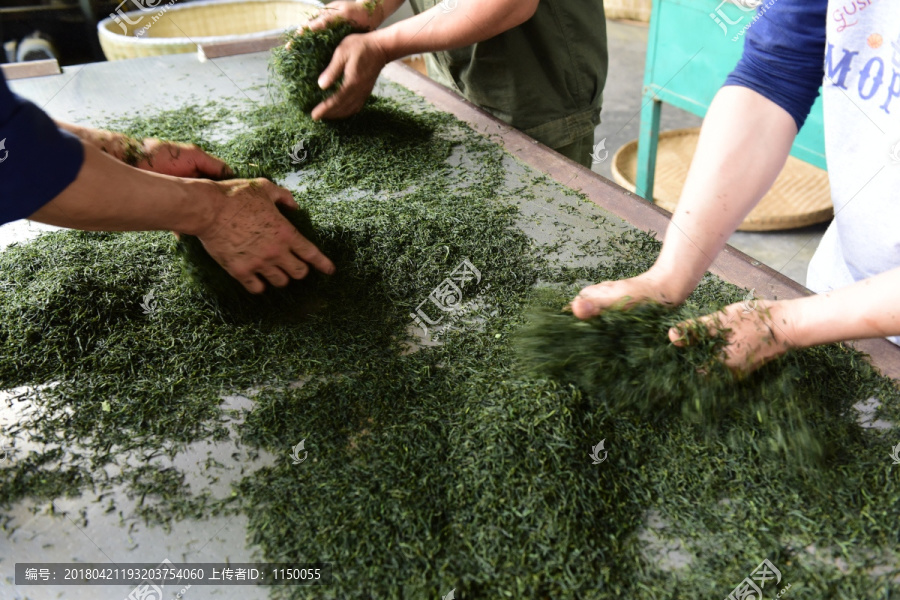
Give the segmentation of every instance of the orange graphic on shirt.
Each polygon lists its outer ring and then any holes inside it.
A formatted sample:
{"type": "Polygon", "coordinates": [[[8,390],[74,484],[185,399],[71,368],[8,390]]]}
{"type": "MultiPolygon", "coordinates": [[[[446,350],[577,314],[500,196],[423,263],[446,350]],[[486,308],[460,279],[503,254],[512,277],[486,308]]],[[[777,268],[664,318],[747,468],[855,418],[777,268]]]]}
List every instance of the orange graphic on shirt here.
{"type": "Polygon", "coordinates": [[[877,33],[872,33],[867,39],[867,43],[870,47],[874,49],[878,49],[882,45],[883,41],[883,37],[877,33]]]}

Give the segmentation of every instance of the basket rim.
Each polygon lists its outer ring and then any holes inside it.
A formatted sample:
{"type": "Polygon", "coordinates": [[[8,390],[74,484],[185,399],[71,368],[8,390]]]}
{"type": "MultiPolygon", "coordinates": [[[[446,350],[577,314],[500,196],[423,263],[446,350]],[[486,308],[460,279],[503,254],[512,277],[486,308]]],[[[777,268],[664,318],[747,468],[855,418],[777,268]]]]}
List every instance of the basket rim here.
{"type": "MultiPolygon", "coordinates": [[[[208,43],[214,41],[249,40],[267,37],[284,32],[287,28],[277,28],[246,34],[234,34],[210,36],[149,38],[120,34],[106,26],[114,22],[113,13],[97,23],[98,36],[118,44],[147,46],[208,43]]],[[[265,4],[278,2],[299,4],[323,9],[324,3],[318,0],[200,0],[189,4],[173,5],[167,12],[185,10],[209,6],[232,4],[245,5],[251,3],[265,4]]],[[[137,10],[125,12],[124,15],[145,15],[158,12],[161,6],[165,6],[169,3],[160,2],[160,6],[153,9],[137,10]]]]}
{"type": "MultiPolygon", "coordinates": [[[[751,232],[768,232],[807,227],[828,221],[833,217],[833,207],[830,192],[828,198],[828,206],[802,213],[766,214],[753,214],[753,210],[738,226],[736,231],[751,232]]],[[[625,174],[624,162],[628,156],[636,156],[640,139],[633,139],[622,145],[612,157],[611,169],[614,181],[627,190],[636,194],[636,182],[625,174]]],[[[660,131],[658,135],[658,140],[700,135],[701,126],[660,131]]],[[[681,199],[676,199],[674,203],[659,203],[654,193],[654,197],[650,202],[670,213],[674,211],[681,199]]],[[[793,156],[788,156],[786,165],[797,162],[806,164],[825,173],[827,178],[827,171],[793,156]]],[[[767,190],[764,196],[769,194],[771,190],[767,190]]],[[[778,178],[782,177],[783,173],[779,173],[778,178]]]]}

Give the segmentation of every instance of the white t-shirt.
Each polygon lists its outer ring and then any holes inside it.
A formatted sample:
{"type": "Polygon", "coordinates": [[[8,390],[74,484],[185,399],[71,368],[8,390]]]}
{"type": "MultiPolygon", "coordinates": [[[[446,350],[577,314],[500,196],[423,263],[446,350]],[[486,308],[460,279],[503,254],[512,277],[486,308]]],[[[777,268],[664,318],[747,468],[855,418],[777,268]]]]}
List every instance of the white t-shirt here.
{"type": "MultiPolygon", "coordinates": [[[[836,289],[900,266],[900,5],[891,0],[831,0],[829,4],[823,97],[826,155],[835,215],[809,265],[806,287],[819,293],[836,289]]],[[[900,346],[900,336],[889,339],[900,346]]]]}

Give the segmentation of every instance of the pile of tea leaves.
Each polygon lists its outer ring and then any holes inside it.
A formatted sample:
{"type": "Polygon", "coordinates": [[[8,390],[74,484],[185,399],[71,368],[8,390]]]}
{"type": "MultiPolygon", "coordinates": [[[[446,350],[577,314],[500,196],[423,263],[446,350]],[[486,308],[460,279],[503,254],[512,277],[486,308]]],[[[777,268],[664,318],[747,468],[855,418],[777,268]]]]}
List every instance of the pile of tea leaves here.
{"type": "MultiPolygon", "coordinates": [[[[840,400],[818,388],[830,363],[811,353],[793,353],[744,377],[737,376],[720,361],[726,342],[724,335],[712,335],[694,320],[707,312],[687,304],[675,310],[656,304],[645,304],[626,310],[614,308],[584,322],[565,312],[546,307],[534,310],[526,327],[518,334],[520,354],[525,372],[554,379],[581,389],[592,403],[613,415],[631,411],[643,420],[655,421],[677,418],[700,425],[711,443],[724,423],[730,439],[720,441],[736,449],[753,447],[757,453],[771,452],[780,455],[788,468],[803,470],[813,466],[821,466],[826,455],[832,459],[844,441],[857,431],[852,419],[852,396],[845,396],[840,400]],[[682,326],[693,341],[682,349],[668,342],[668,330],[675,326],[682,326]]],[[[718,330],[727,331],[727,323],[719,320],[718,330]]],[[[843,357],[858,361],[860,357],[845,353],[843,357]]],[[[848,367],[867,370],[865,363],[848,367]]]]}
{"type": "Polygon", "coordinates": [[[123,487],[144,500],[142,516],[162,525],[224,511],[247,515],[250,542],[265,561],[333,563],[334,581],[330,586],[272,588],[273,598],[440,598],[453,589],[459,599],[645,599],[726,596],[766,557],[780,569],[792,599],[891,598],[898,594],[900,473],[888,455],[900,432],[860,429],[851,403],[874,396],[882,400],[881,419],[900,421],[900,393],[858,354],[838,345],[800,351],[741,382],[730,381],[699,351],[681,352],[666,341],[667,324],[738,301],[745,292],[709,276],[677,312],[648,306],[581,324],[558,312],[585,283],[637,275],[655,260],[660,244],[643,233],[610,225],[615,219],[504,154],[496,145],[411,95],[390,88],[355,118],[339,124],[315,123],[290,105],[188,107],[118,124],[128,132],[196,143],[228,160],[244,176],[268,175],[294,190],[338,272],[304,290],[304,311],[261,304],[257,310],[235,313],[184,271],[170,233],[52,233],[0,253],[0,389],[16,388],[33,407],[1,435],[31,441],[35,448],[0,467],[1,505],[123,487]],[[275,458],[264,468],[249,462],[227,499],[177,486],[185,471],[128,467],[127,454],[176,454],[191,442],[228,439],[230,426],[220,398],[253,392],[237,426],[241,446],[275,458]],[[440,344],[423,344],[411,317],[421,307],[432,320],[443,315],[440,344]],[[569,232],[538,243],[529,228],[562,230],[579,214],[591,239],[569,232]],[[447,279],[457,284],[465,314],[441,311],[447,279]],[[289,452],[302,439],[310,458],[294,465],[289,452]],[[478,277],[453,280],[464,260],[479,270],[478,277]],[[542,203],[553,217],[539,223],[527,203],[542,203]],[[301,165],[289,158],[299,139],[309,155],[301,165]],[[607,453],[598,465],[589,455],[602,439],[607,453]],[[113,482],[103,468],[115,462],[123,473],[113,482]],[[796,461],[791,449],[811,447],[813,454],[796,461]],[[569,348],[570,365],[558,364],[559,347],[569,348]],[[580,261],[562,262],[548,257],[568,252],[580,261]]]}
{"type": "Polygon", "coordinates": [[[362,31],[352,23],[338,18],[330,21],[324,29],[314,31],[306,27],[285,33],[284,45],[273,50],[272,57],[272,68],[282,87],[287,101],[304,112],[310,112],[313,108],[340,88],[340,80],[325,90],[318,85],[318,78],[331,61],[335,50],[344,38],[351,34],[362,31]]]}

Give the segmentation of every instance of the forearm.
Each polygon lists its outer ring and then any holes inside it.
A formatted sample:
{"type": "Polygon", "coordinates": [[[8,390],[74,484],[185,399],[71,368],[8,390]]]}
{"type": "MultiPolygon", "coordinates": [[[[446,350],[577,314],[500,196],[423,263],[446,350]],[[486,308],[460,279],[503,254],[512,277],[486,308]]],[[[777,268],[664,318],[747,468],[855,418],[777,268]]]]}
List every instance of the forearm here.
{"type": "Polygon", "coordinates": [[[900,335],[900,267],[834,291],[785,302],[786,319],[793,320],[794,324],[790,332],[793,344],[800,347],[806,347],[833,342],[900,335]]]}
{"type": "Polygon", "coordinates": [[[128,166],[107,155],[89,143],[84,143],[85,159],[77,178],[59,195],[32,215],[30,219],[48,224],[77,229],[117,231],[146,230],[172,230],[192,235],[204,230],[212,219],[213,210],[209,186],[214,184],[200,180],[195,181],[142,171],[128,166]]]}
{"type": "Polygon", "coordinates": [[[371,33],[391,61],[413,54],[446,50],[462,47],[491,38],[521,24],[533,16],[538,6],[538,0],[458,0],[458,5],[449,9],[439,4],[428,10],[390,26],[371,33]]]}
{"type": "Polygon", "coordinates": [[[770,188],[783,167],[797,132],[795,123],[791,116],[779,106],[757,93],[742,87],[724,87],[716,95],[704,120],[697,148],[678,205],[667,230],[662,250],[653,270],[677,280],[685,297],[692,291],[734,231],[770,188]]]}

